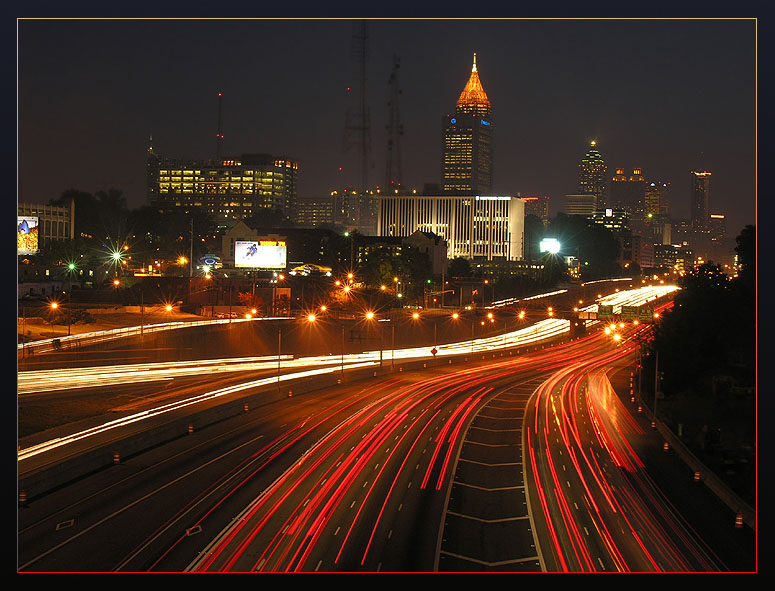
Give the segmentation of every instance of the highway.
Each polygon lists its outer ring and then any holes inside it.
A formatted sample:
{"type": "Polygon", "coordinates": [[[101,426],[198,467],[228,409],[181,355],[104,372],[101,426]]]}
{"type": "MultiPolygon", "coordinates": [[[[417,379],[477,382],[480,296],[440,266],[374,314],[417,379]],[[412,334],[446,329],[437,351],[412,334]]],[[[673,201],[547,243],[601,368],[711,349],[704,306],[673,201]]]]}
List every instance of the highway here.
{"type": "MultiPolygon", "coordinates": [[[[379,377],[277,400],[122,459],[119,464],[81,477],[19,508],[19,571],[301,572],[560,571],[711,571],[724,569],[655,490],[625,435],[636,427],[612,390],[607,373],[631,364],[635,339],[615,341],[598,326],[588,336],[561,346],[514,355],[520,335],[509,333],[485,340],[439,346],[434,363],[425,370],[384,372],[379,377]]],[[[383,350],[343,359],[279,360],[243,360],[256,375],[246,381],[236,372],[229,391],[256,388],[262,380],[290,379],[298,371],[338,371],[361,364],[377,368],[383,350]]],[[[112,421],[100,424],[101,431],[80,431],[45,443],[48,447],[19,449],[20,464],[91,439],[112,428],[112,421]]],[[[149,381],[143,372],[101,368],[97,382],[104,384],[111,371],[124,386],[149,381]]],[[[192,382],[192,391],[174,403],[195,407],[203,398],[220,395],[192,382]]],[[[42,374],[21,383],[29,395],[48,396],[42,374]]],[[[428,351],[391,350],[389,358],[411,359],[428,351]]],[[[96,370],[79,370],[80,389],[86,389],[96,370]]],[[[154,414],[145,411],[119,418],[141,423],[154,414]]],[[[180,367],[153,368],[163,380],[180,367]]],[[[162,414],[169,405],[160,403],[154,411],[162,414]]]]}
{"type": "Polygon", "coordinates": [[[65,565],[78,570],[180,571],[335,570],[431,571],[436,561],[440,533],[451,477],[468,424],[490,398],[563,362],[555,356],[489,357],[472,367],[440,366],[432,371],[410,373],[282,401],[161,446],[44,497],[22,512],[20,560],[24,570],[59,570],[65,565]]]}
{"type": "Polygon", "coordinates": [[[528,484],[547,562],[550,570],[568,572],[707,572],[722,569],[710,549],[690,533],[690,527],[655,487],[628,436],[645,434],[627,407],[612,389],[606,374],[633,351],[624,346],[613,349],[604,347],[577,363],[571,363],[555,373],[537,389],[526,416],[525,445],[529,451],[528,484]]]}

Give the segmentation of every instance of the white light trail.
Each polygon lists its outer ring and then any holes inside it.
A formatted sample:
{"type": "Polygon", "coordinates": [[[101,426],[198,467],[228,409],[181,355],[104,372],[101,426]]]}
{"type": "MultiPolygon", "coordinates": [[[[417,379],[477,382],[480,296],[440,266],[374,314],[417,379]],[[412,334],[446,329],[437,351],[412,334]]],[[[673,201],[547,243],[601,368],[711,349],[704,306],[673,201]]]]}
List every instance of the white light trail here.
{"type": "MultiPolygon", "coordinates": [[[[157,416],[184,407],[240,391],[312,375],[318,375],[353,368],[373,366],[382,361],[383,365],[393,359],[405,360],[431,357],[430,346],[394,350],[370,351],[358,354],[319,356],[294,359],[287,356],[225,359],[155,364],[61,369],[48,371],[27,371],[18,373],[18,388],[20,393],[27,393],[104,385],[107,379],[111,384],[167,380],[182,376],[232,371],[253,371],[276,370],[279,374],[208,392],[114,420],[84,431],[18,451],[18,461],[57,447],[65,445],[113,429],[157,416]],[[302,370],[280,375],[281,368],[302,370]]],[[[570,330],[570,320],[550,318],[518,330],[485,338],[476,338],[455,343],[436,345],[437,356],[448,356],[525,346],[559,336],[570,330]]],[[[673,286],[641,287],[600,298],[600,304],[617,306],[628,305],[636,306],[646,304],[679,288],[673,286]]],[[[598,303],[584,309],[596,310],[598,303]]]]}

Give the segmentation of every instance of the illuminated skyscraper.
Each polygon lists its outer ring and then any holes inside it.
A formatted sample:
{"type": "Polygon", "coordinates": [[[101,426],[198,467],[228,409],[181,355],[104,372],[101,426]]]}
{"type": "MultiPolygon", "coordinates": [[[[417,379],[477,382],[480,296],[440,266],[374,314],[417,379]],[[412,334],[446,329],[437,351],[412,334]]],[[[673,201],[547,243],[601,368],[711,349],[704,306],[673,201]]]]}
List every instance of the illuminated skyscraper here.
{"type": "Polygon", "coordinates": [[[711,172],[705,171],[701,172],[695,171],[691,171],[692,181],[690,203],[690,222],[692,227],[696,229],[704,229],[708,227],[709,223],[709,189],[711,172]]]}
{"type": "Polygon", "coordinates": [[[591,194],[596,196],[596,207],[603,210],[606,206],[606,179],[607,167],[601,155],[596,147],[596,141],[590,141],[590,148],[581,161],[578,166],[578,189],[580,194],[591,194]]]}
{"type": "Polygon", "coordinates": [[[671,183],[662,181],[653,181],[646,184],[645,190],[644,213],[651,216],[667,216],[669,213],[670,199],[669,201],[671,183]]]}
{"type": "Polygon", "coordinates": [[[610,187],[610,202],[608,206],[614,208],[623,209],[631,215],[642,215],[644,208],[646,183],[641,168],[634,168],[631,175],[627,176],[622,168],[617,168],[610,187]]]}
{"type": "Polygon", "coordinates": [[[493,162],[492,144],[493,134],[493,126],[491,114],[491,104],[482,86],[477,69],[475,53],[472,70],[468,81],[457,102],[455,114],[445,116],[443,120],[442,173],[441,189],[444,194],[471,195],[485,195],[490,193],[492,186],[493,162]]]}

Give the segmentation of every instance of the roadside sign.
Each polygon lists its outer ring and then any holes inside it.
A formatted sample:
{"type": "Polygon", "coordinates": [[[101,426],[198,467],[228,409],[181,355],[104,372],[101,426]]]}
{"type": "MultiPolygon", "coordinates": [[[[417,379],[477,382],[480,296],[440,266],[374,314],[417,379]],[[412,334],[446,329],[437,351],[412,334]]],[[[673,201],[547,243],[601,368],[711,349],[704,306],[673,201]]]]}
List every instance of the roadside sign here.
{"type": "Polygon", "coordinates": [[[622,320],[634,320],[638,318],[638,311],[639,311],[638,307],[630,306],[622,306],[621,312],[621,316],[622,320]]]}
{"type": "Polygon", "coordinates": [[[652,321],[653,319],[654,309],[649,307],[650,308],[639,308],[637,317],[639,321],[652,321]]]}
{"type": "Polygon", "coordinates": [[[435,356],[437,353],[438,352],[436,348],[435,347],[431,349],[431,353],[435,358],[435,356]]]}
{"type": "Polygon", "coordinates": [[[598,309],[597,316],[599,318],[613,318],[613,305],[598,305],[598,309]]]}

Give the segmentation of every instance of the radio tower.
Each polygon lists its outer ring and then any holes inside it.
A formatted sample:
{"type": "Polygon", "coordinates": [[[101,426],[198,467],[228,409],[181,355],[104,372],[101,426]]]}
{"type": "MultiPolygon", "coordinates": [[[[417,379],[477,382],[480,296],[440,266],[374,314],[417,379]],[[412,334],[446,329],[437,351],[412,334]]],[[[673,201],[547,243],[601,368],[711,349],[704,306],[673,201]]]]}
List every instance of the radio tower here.
{"type": "Polygon", "coordinates": [[[223,137],[221,130],[221,112],[222,98],[222,94],[220,91],[218,94],[218,115],[217,122],[218,126],[217,135],[216,158],[216,161],[220,161],[221,157],[221,148],[223,137]]]}
{"type": "Polygon", "coordinates": [[[400,65],[400,58],[394,54],[392,71],[389,80],[390,93],[388,123],[386,127],[388,132],[385,190],[393,193],[396,189],[400,190],[402,182],[401,139],[403,132],[403,126],[400,121],[399,98],[401,92],[398,82],[398,69],[400,65]]]}
{"type": "Polygon", "coordinates": [[[366,68],[368,57],[368,24],[365,20],[353,23],[353,29],[351,49],[351,57],[353,61],[355,83],[352,87],[357,88],[357,94],[348,105],[346,113],[344,151],[348,152],[354,145],[358,147],[358,153],[360,173],[360,185],[357,189],[358,195],[357,199],[350,198],[348,217],[353,224],[368,232],[374,218],[374,229],[376,229],[376,210],[371,205],[371,199],[367,197],[369,160],[371,148],[370,125],[370,118],[366,93],[366,68]]]}

